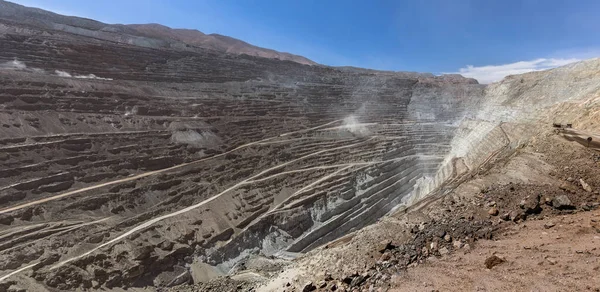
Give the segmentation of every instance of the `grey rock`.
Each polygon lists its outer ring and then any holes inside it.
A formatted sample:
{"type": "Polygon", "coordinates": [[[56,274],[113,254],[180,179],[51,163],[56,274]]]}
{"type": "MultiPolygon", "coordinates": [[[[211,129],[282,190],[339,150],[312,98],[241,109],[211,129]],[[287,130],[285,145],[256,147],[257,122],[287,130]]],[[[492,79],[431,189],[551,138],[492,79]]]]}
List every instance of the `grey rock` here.
{"type": "Polygon", "coordinates": [[[509,213],[509,216],[510,220],[514,222],[523,221],[526,219],[527,215],[522,211],[518,210],[514,210],[509,213]]]}
{"type": "Polygon", "coordinates": [[[440,231],[439,231],[436,233],[438,237],[443,238],[444,238],[444,237],[446,234],[446,232],[442,230],[440,231]]]}
{"type": "Polygon", "coordinates": [[[522,200],[520,207],[525,210],[523,211],[527,214],[537,214],[541,212],[542,210],[540,206],[540,196],[539,194],[537,195],[531,195],[522,200]]]}
{"type": "Polygon", "coordinates": [[[439,252],[441,256],[446,255],[450,252],[449,251],[446,247],[441,247],[443,248],[439,248],[439,252]]]}
{"type": "Polygon", "coordinates": [[[559,210],[563,210],[572,209],[574,208],[571,201],[568,196],[564,195],[558,195],[560,196],[556,196],[552,201],[552,206],[557,209],[559,210]]]}

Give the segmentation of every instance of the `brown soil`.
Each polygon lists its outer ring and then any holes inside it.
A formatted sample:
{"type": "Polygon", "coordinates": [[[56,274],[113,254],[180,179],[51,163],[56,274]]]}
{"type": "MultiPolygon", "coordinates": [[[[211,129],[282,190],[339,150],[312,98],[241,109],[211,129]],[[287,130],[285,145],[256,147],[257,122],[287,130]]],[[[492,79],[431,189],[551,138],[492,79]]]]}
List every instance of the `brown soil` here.
{"type": "Polygon", "coordinates": [[[600,268],[600,211],[596,210],[589,212],[581,212],[571,215],[550,216],[541,220],[531,220],[508,227],[498,234],[495,240],[479,240],[474,249],[466,251],[458,251],[448,256],[434,259],[416,267],[408,269],[392,278],[390,291],[596,291],[600,290],[600,278],[597,273],[600,268]],[[484,263],[493,254],[506,261],[488,270],[484,263]],[[556,225],[548,229],[552,224],[556,225]]]}
{"type": "Polygon", "coordinates": [[[500,217],[511,212],[523,212],[527,210],[527,201],[536,196],[540,196],[540,211],[528,215],[527,219],[517,219],[517,223],[506,222],[493,216],[489,220],[494,224],[499,223],[493,240],[481,240],[477,242],[474,249],[457,252],[439,259],[435,257],[423,264],[400,273],[392,279],[390,291],[583,291],[600,291],[600,278],[597,273],[600,268],[600,212],[597,208],[600,201],[600,154],[595,150],[588,149],[576,144],[558,140],[556,136],[532,142],[519,156],[532,150],[542,154],[542,159],[555,168],[547,174],[557,182],[553,185],[511,184],[491,187],[483,190],[481,198],[485,203],[496,202],[500,217]],[[572,201],[572,208],[561,210],[551,206],[552,198],[563,195],[572,201]],[[495,255],[506,262],[489,269],[485,267],[486,260],[495,255]],[[592,193],[583,189],[580,179],[592,186],[592,193]],[[520,208],[524,199],[526,208],[520,208]]]}

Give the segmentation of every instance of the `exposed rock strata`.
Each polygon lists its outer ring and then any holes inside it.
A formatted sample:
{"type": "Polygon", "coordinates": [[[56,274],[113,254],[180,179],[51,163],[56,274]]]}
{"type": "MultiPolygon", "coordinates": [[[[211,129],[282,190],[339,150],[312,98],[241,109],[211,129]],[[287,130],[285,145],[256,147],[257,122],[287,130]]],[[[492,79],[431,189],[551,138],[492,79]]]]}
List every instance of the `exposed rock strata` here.
{"type": "MultiPolygon", "coordinates": [[[[187,272],[200,270],[211,275],[238,269],[246,256],[253,253],[283,256],[307,251],[374,222],[402,203],[409,204],[474,170],[499,154],[508,155],[537,130],[529,125],[558,118],[568,120],[584,114],[580,105],[592,107],[598,102],[588,97],[598,92],[599,61],[595,60],[543,73],[513,77],[487,88],[470,79],[454,76],[325,67],[210,50],[148,45],[136,42],[112,41],[84,32],[99,23],[70,19],[69,29],[55,22],[54,16],[27,22],[2,14],[0,26],[0,136],[0,276],[60,289],[169,285],[195,278],[187,272]],[[567,96],[553,90],[558,86],[578,89],[567,96]],[[9,274],[22,268],[33,272],[9,274]],[[536,101],[536,110],[526,104],[536,101]]],[[[119,31],[108,31],[113,38],[122,36],[119,31]]]]}

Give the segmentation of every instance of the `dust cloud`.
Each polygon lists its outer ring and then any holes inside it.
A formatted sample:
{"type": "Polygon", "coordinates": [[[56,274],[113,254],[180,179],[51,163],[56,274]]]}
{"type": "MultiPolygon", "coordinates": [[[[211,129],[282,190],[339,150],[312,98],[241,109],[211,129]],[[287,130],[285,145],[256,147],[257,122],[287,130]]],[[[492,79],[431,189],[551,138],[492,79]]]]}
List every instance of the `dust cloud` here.
{"type": "Polygon", "coordinates": [[[29,67],[23,62],[15,58],[13,61],[10,61],[0,64],[0,70],[14,70],[31,72],[38,73],[45,73],[45,71],[44,70],[39,68],[29,67]]]}
{"type": "Polygon", "coordinates": [[[367,136],[371,134],[371,133],[364,124],[360,123],[356,117],[355,115],[351,115],[344,118],[343,123],[343,128],[346,129],[355,135],[360,136],[367,136]]]}
{"type": "Polygon", "coordinates": [[[87,79],[109,80],[114,80],[111,78],[107,78],[99,77],[93,74],[83,75],[73,75],[65,71],[59,70],[55,70],[55,74],[60,77],[70,78],[87,79]]]}

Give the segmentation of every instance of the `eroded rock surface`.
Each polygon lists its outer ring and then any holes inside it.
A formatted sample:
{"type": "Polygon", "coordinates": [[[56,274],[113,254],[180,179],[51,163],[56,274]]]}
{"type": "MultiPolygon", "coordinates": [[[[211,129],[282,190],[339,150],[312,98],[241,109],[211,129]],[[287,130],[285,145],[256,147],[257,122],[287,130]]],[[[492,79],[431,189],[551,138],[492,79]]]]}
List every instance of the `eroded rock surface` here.
{"type": "Polygon", "coordinates": [[[600,62],[594,60],[535,75],[516,76],[487,88],[472,79],[453,76],[329,67],[170,44],[165,46],[160,34],[138,38],[101,23],[26,10],[19,12],[37,17],[37,22],[8,13],[0,14],[0,273],[0,282],[15,281],[32,289],[53,288],[65,290],[178,285],[190,281],[199,282],[247,267],[253,255],[287,258],[303,253],[371,224],[400,205],[409,205],[451,182],[472,174],[493,158],[511,153],[537,131],[533,125],[557,116],[565,119],[584,114],[578,104],[597,91],[600,62]],[[557,86],[578,87],[577,94],[563,95],[552,89],[557,86]],[[535,99],[537,108],[525,106],[535,99]]]}

